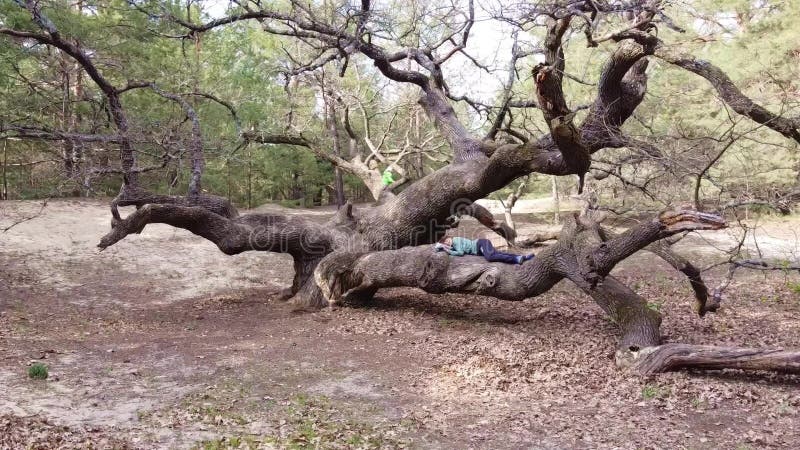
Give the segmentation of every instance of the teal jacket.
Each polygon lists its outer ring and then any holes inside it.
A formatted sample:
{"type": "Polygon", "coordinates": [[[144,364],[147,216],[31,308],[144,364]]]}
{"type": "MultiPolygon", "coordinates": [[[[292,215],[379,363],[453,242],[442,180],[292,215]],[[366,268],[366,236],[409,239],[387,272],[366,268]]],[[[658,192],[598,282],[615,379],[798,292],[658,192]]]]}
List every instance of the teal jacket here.
{"type": "Polygon", "coordinates": [[[478,255],[477,241],[465,238],[459,237],[452,237],[452,246],[448,253],[453,256],[474,255],[478,255]]]}
{"type": "Polygon", "coordinates": [[[395,181],[392,174],[392,170],[388,167],[382,174],[382,180],[381,178],[382,183],[384,186],[388,186],[392,185],[395,181]]]}

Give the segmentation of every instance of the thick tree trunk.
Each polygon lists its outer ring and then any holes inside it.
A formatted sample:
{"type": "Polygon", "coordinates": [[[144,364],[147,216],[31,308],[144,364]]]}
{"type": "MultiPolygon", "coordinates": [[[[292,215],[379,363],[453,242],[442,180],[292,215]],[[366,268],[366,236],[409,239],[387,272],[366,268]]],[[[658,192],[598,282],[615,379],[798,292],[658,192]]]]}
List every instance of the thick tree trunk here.
{"type": "Polygon", "coordinates": [[[637,351],[643,348],[658,345],[661,341],[660,331],[661,317],[658,312],[648,307],[646,300],[612,276],[605,276],[602,281],[595,286],[584,286],[579,284],[617,325],[620,329],[622,335],[618,347],[631,351],[637,351]]]}
{"type": "Polygon", "coordinates": [[[289,300],[293,302],[296,307],[304,309],[318,309],[328,305],[319,286],[316,283],[314,279],[314,272],[322,257],[315,256],[295,256],[294,268],[295,272],[293,283],[291,287],[291,296],[289,300]]]}

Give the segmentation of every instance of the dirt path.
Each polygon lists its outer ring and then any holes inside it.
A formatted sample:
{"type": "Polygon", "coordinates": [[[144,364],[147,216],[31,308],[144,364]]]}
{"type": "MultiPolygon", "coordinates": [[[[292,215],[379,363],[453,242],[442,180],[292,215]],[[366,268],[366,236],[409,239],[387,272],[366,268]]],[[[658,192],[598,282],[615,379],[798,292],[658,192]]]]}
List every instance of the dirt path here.
{"type": "MultiPolygon", "coordinates": [[[[99,254],[93,246],[108,227],[109,214],[102,201],[52,201],[41,216],[0,234],[0,449],[38,442],[41,448],[84,448],[87,441],[98,447],[165,448],[223,447],[266,448],[352,448],[725,448],[797,448],[800,443],[800,379],[790,376],[746,375],[721,372],[704,375],[670,374],[647,380],[619,372],[612,363],[615,329],[588,299],[564,283],[538,299],[516,303],[456,295],[431,296],[409,289],[382,290],[371,305],[297,314],[273,297],[292,277],[288,256],[252,253],[229,257],[190,233],[156,225],[99,254]],[[51,370],[48,381],[30,381],[25,374],[30,361],[45,362],[51,370]]],[[[625,262],[616,272],[665,313],[664,331],[672,341],[800,347],[800,298],[796,276],[739,277],[721,313],[702,319],[691,314],[691,292],[687,284],[665,265],[642,253],[625,262]]],[[[5,202],[6,215],[38,210],[36,202],[5,202]]],[[[323,219],[328,211],[296,212],[323,219]]]]}

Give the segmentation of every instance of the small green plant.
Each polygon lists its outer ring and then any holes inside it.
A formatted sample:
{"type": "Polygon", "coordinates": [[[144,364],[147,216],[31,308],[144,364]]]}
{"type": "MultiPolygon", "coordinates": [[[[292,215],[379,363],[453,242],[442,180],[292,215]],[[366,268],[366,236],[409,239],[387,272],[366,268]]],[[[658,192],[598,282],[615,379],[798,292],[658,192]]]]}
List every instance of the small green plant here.
{"type": "Polygon", "coordinates": [[[796,412],[787,401],[781,401],[777,406],[776,408],[778,412],[779,415],[783,416],[792,415],[796,412]]]}
{"type": "Polygon", "coordinates": [[[646,385],[646,386],[642,388],[642,397],[647,400],[648,400],[652,399],[656,397],[658,393],[658,389],[656,386],[650,385],[646,385]]]}
{"type": "Polygon", "coordinates": [[[457,323],[455,319],[441,318],[443,319],[439,319],[439,322],[440,326],[445,327],[452,327],[456,325],[457,323]]]}
{"type": "Polygon", "coordinates": [[[47,379],[49,375],[48,368],[45,364],[41,363],[33,363],[28,369],[28,377],[32,379],[42,380],[47,379]]]}
{"type": "Polygon", "coordinates": [[[658,302],[648,302],[647,304],[647,308],[653,311],[661,313],[662,303],[658,302]]]}
{"type": "Polygon", "coordinates": [[[251,450],[259,448],[260,442],[249,436],[232,436],[230,437],[223,437],[218,439],[203,441],[200,444],[196,449],[199,450],[212,450],[245,449],[251,450]]]}
{"type": "Polygon", "coordinates": [[[800,282],[787,282],[787,286],[792,292],[796,294],[800,294],[800,282]]]}
{"type": "Polygon", "coordinates": [[[642,397],[646,400],[650,400],[656,398],[665,397],[669,395],[669,390],[665,389],[653,384],[646,384],[642,389],[642,397]]]}
{"type": "Polygon", "coordinates": [[[295,395],[294,399],[293,399],[295,404],[301,407],[303,407],[308,406],[312,401],[312,400],[307,394],[303,393],[299,393],[295,395]]]}

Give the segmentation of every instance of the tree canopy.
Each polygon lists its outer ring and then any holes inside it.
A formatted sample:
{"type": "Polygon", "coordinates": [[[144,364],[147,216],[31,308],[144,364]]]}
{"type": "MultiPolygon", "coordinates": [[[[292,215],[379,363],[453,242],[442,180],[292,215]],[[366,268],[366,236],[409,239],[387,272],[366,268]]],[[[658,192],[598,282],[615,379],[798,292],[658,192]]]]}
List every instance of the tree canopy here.
{"type": "MultiPolygon", "coordinates": [[[[95,60],[104,77],[121,88],[129,81],[156,82],[164,91],[186,95],[201,120],[209,189],[248,207],[270,199],[305,205],[335,202],[335,180],[331,162],[314,153],[288,144],[263,144],[242,138],[260,133],[315,135],[320,150],[332,154],[334,139],[327,124],[324,90],[329,90],[341,153],[349,152],[347,124],[354,130],[357,150],[369,156],[365,137],[392,159],[400,155],[402,169],[416,179],[448,162],[451,155],[417,102],[413,88],[385,79],[370,59],[353,52],[335,55],[311,41],[263,31],[256,21],[239,21],[198,34],[183,25],[206,23],[261,3],[193,2],[36,2],[63,36],[81,45],[95,60]]],[[[726,203],[757,202],[769,205],[792,192],[797,178],[796,143],[736,114],[711,84],[698,82],[696,75],[657,58],[650,63],[647,93],[625,131],[642,146],[659,146],[661,158],[623,167],[618,162],[641,156],[635,145],[593,158],[591,189],[624,202],[661,207],[675,201],[726,203]]],[[[58,48],[9,38],[0,41],[0,63],[3,69],[2,127],[6,136],[49,138],[5,141],[9,197],[23,198],[83,193],[110,194],[116,190],[111,171],[116,161],[106,143],[75,139],[54,145],[54,133],[99,134],[114,131],[102,93],[75,61],[58,48]]],[[[548,128],[534,104],[532,67],[543,59],[541,45],[546,33],[541,13],[524,22],[519,17],[560,3],[484,2],[473,5],[474,35],[463,50],[445,39],[438,49],[455,53],[441,66],[453,104],[463,123],[495,138],[513,140],[535,136],[548,128]]],[[[792,2],[731,1],[660,2],[659,37],[673,48],[706,59],[723,70],[743,93],[778,116],[795,117],[798,109],[798,51],[792,32],[800,11],[792,2]]],[[[142,166],[164,166],[145,175],[151,188],[161,192],[179,192],[189,181],[185,149],[188,125],[179,105],[153,93],[130,91],[123,99],[142,166]]],[[[438,43],[465,23],[468,1],[443,7],[434,2],[411,2],[407,9],[390,2],[377,2],[372,8],[370,26],[387,35],[371,34],[397,48],[438,43]]],[[[614,47],[613,38],[588,46],[580,24],[573,23],[564,38],[565,65],[564,93],[579,120],[595,95],[597,78],[614,47]]],[[[333,23],[353,22],[358,7],[332,2],[306,5],[315,15],[333,23]]],[[[38,28],[18,2],[7,0],[1,4],[4,28],[34,31],[38,28]]],[[[625,23],[624,13],[600,15],[593,27],[596,42],[625,23]]],[[[361,179],[345,174],[344,185],[352,200],[371,198],[361,179]]],[[[550,189],[546,178],[534,177],[529,187],[541,193],[550,189]]],[[[562,182],[563,190],[576,189],[574,180],[562,182]]],[[[385,158],[369,160],[382,168],[388,165],[385,158]]]]}

